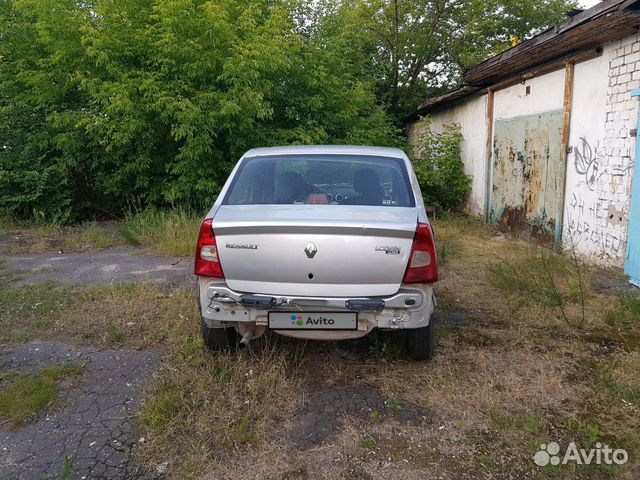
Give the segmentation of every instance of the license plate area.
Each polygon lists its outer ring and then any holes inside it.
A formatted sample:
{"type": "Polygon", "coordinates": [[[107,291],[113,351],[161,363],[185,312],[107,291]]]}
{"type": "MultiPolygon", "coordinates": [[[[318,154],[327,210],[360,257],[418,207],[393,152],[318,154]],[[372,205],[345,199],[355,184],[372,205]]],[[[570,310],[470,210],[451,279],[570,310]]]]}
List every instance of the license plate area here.
{"type": "Polygon", "coordinates": [[[268,324],[270,329],[279,330],[357,330],[358,326],[358,312],[295,312],[291,311],[289,312],[268,312],[268,324]]]}

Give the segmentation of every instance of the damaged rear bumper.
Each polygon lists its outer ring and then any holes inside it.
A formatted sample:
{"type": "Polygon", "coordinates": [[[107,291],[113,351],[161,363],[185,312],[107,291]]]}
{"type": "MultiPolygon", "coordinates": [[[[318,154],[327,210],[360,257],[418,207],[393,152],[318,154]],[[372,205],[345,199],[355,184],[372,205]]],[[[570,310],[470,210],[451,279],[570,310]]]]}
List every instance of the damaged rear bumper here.
{"type": "Polygon", "coordinates": [[[398,292],[390,296],[362,298],[294,296],[274,296],[232,291],[223,280],[199,277],[197,285],[201,312],[205,324],[210,328],[232,326],[244,330],[251,325],[263,328],[268,326],[268,312],[280,311],[303,312],[358,312],[358,323],[357,330],[347,331],[325,330],[302,331],[290,330],[275,330],[277,333],[298,338],[332,340],[355,338],[362,337],[375,328],[392,330],[418,328],[427,326],[435,306],[435,298],[432,286],[428,284],[402,285],[398,292]]]}

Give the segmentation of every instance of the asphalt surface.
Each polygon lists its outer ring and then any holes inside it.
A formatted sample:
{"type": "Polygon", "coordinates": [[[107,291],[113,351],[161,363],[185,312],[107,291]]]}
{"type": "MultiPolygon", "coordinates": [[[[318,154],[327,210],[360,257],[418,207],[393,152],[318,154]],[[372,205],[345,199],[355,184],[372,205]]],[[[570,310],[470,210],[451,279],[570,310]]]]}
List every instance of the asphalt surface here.
{"type": "Polygon", "coordinates": [[[13,428],[5,423],[0,429],[0,479],[27,479],[62,478],[66,463],[72,479],[149,479],[157,477],[157,473],[143,468],[133,460],[133,453],[140,439],[134,429],[131,417],[140,404],[142,388],[161,357],[158,351],[100,350],[73,346],[58,342],[33,342],[26,344],[17,344],[0,349],[0,361],[3,369],[24,372],[34,372],[55,364],[72,363],[86,366],[82,375],[62,391],[55,403],[33,421],[20,428],[13,428]]]}
{"type": "Polygon", "coordinates": [[[95,252],[71,253],[47,253],[5,257],[5,267],[20,273],[17,284],[37,284],[49,281],[56,281],[77,286],[83,286],[121,282],[132,282],[145,281],[162,282],[174,285],[189,285],[193,283],[193,259],[189,257],[165,257],[142,254],[138,248],[127,246],[118,246],[95,252]]]}
{"type": "MultiPolygon", "coordinates": [[[[24,426],[14,427],[8,421],[0,422],[0,479],[31,480],[54,479],[152,479],[162,477],[163,466],[146,468],[135,462],[134,452],[141,440],[141,434],[135,431],[134,413],[140,405],[143,390],[160,361],[161,352],[152,350],[103,350],[48,341],[0,346],[0,371],[35,372],[47,367],[69,362],[85,366],[83,373],[71,382],[63,382],[57,400],[24,426]]],[[[96,252],[72,253],[49,253],[11,256],[3,255],[2,267],[15,275],[15,285],[29,285],[55,281],[80,287],[121,282],[153,281],[176,286],[192,286],[192,258],[148,256],[135,247],[119,246],[96,252]]],[[[11,242],[0,240],[0,249],[11,242]]]]}

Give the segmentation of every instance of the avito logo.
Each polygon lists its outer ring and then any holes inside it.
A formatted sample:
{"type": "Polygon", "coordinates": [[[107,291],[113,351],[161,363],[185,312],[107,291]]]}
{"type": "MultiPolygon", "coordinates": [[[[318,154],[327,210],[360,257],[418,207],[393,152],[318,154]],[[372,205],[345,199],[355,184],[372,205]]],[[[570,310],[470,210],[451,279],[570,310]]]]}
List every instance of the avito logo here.
{"type": "Polygon", "coordinates": [[[308,325],[333,325],[335,322],[335,320],[331,318],[327,318],[322,316],[320,317],[314,318],[310,316],[309,316],[306,321],[307,326],[308,325]]]}
{"type": "Polygon", "coordinates": [[[291,324],[298,327],[302,327],[306,325],[334,325],[336,321],[332,318],[328,318],[323,316],[317,317],[308,316],[306,320],[303,319],[302,315],[291,315],[291,324]]]}

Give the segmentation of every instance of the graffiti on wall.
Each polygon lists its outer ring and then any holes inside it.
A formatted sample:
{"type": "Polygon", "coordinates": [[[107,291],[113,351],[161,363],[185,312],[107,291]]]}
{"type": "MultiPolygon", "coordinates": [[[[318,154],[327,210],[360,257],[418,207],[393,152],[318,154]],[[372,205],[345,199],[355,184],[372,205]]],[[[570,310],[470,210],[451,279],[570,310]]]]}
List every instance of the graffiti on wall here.
{"type": "Polygon", "coordinates": [[[595,147],[591,146],[585,137],[580,137],[580,144],[574,147],[574,165],[577,173],[582,176],[588,188],[593,191],[595,188],[600,177],[606,173],[601,167],[601,163],[602,157],[597,143],[595,147]]]}
{"type": "Polygon", "coordinates": [[[599,198],[587,202],[579,195],[573,192],[571,200],[567,205],[567,211],[566,232],[571,244],[576,248],[580,244],[591,244],[596,251],[600,251],[603,256],[615,257],[624,252],[625,242],[617,232],[609,228],[607,224],[614,224],[619,223],[621,213],[605,199],[599,198]]]}

